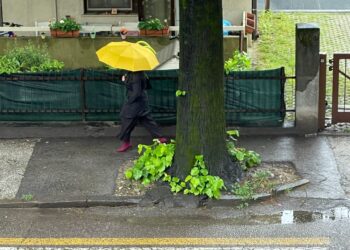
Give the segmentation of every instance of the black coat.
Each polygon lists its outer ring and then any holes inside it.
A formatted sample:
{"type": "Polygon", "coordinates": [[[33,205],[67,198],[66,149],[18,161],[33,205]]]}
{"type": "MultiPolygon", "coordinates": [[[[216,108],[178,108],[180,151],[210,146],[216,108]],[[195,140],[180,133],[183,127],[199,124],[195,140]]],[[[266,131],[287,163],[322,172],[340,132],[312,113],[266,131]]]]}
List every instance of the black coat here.
{"type": "Polygon", "coordinates": [[[127,74],[125,82],[127,90],[127,99],[123,106],[121,110],[121,117],[129,118],[133,118],[145,116],[151,112],[148,105],[148,98],[146,90],[147,81],[144,72],[140,71],[138,72],[130,72],[127,74]]]}

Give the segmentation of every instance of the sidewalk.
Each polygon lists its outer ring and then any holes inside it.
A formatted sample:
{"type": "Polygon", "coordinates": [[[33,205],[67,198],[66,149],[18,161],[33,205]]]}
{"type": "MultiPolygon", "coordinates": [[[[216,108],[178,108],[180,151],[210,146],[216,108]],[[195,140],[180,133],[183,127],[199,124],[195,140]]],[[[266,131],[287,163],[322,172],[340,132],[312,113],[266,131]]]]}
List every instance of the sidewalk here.
{"type": "MultiPolygon", "coordinates": [[[[123,204],[137,204],[139,198],[118,198],[114,197],[116,175],[118,171],[118,166],[137,157],[137,143],[151,144],[151,138],[138,136],[133,138],[134,149],[126,153],[116,153],[115,150],[120,142],[112,136],[86,137],[27,139],[0,139],[0,201],[19,201],[28,195],[33,197],[33,201],[50,203],[61,202],[71,202],[85,206],[86,202],[106,204],[117,201],[123,204]]],[[[320,136],[309,138],[285,136],[258,136],[250,137],[240,137],[239,144],[247,148],[259,152],[265,162],[292,162],[302,177],[308,179],[310,183],[289,193],[288,196],[298,198],[344,199],[349,198],[350,188],[350,157],[348,150],[350,143],[349,137],[342,137],[320,136]]]]}

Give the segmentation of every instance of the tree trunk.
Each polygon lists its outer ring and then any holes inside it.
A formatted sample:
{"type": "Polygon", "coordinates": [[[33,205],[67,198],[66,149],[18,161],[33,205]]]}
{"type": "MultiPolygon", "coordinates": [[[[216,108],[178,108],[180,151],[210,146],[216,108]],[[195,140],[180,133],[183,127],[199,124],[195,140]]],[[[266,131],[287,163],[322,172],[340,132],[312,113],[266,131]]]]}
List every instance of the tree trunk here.
{"type": "Polygon", "coordinates": [[[226,181],[234,181],[241,174],[239,166],[231,161],[226,148],[225,137],[225,129],[226,125],[224,109],[224,74],[222,12],[222,0],[180,0],[180,64],[179,89],[186,91],[186,95],[178,97],[176,139],[175,168],[176,175],[183,178],[188,175],[194,164],[195,155],[203,155],[207,167],[211,175],[218,175],[226,181]]]}

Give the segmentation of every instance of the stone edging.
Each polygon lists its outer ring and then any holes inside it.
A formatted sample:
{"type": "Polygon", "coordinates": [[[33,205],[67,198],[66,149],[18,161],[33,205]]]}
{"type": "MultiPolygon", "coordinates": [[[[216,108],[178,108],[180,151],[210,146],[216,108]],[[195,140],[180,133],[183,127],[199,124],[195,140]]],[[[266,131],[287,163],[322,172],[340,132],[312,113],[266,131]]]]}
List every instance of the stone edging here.
{"type": "MultiPolygon", "coordinates": [[[[113,207],[138,206],[144,197],[137,196],[131,197],[115,197],[113,196],[108,199],[98,198],[91,199],[87,199],[64,201],[50,201],[46,202],[34,201],[0,201],[0,208],[83,208],[100,206],[113,207]]],[[[271,194],[267,193],[262,193],[258,194],[253,197],[254,200],[259,200],[271,197],[275,195],[295,188],[309,183],[309,180],[305,179],[302,179],[295,182],[288,184],[278,186],[271,194]]],[[[241,199],[240,197],[233,195],[223,195],[219,200],[208,200],[204,204],[212,207],[219,206],[223,206],[227,205],[232,206],[232,203],[238,203],[241,199]]]]}

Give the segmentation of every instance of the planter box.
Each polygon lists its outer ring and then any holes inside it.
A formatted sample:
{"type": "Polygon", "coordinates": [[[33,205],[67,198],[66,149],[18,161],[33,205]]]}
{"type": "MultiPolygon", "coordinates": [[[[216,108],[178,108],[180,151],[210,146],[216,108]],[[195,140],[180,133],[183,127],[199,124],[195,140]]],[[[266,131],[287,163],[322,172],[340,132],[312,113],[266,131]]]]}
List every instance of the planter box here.
{"type": "Polygon", "coordinates": [[[51,36],[54,37],[62,37],[66,38],[79,37],[80,32],[78,31],[80,30],[65,32],[66,31],[56,30],[50,30],[51,36]]]}
{"type": "Polygon", "coordinates": [[[168,36],[169,32],[169,29],[164,29],[160,30],[140,30],[140,36],[168,36]]]}

